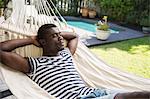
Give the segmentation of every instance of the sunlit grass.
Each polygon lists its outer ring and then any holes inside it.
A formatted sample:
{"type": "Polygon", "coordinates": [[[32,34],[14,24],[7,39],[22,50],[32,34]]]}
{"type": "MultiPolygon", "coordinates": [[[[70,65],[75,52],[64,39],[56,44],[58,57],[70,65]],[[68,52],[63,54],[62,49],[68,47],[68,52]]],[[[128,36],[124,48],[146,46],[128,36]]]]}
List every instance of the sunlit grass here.
{"type": "Polygon", "coordinates": [[[141,76],[148,78],[150,78],[150,37],[143,37],[145,38],[134,39],[120,42],[109,44],[103,45],[92,47],[90,47],[91,51],[95,53],[96,54],[107,63],[110,65],[121,69],[135,74],[141,76]]]}

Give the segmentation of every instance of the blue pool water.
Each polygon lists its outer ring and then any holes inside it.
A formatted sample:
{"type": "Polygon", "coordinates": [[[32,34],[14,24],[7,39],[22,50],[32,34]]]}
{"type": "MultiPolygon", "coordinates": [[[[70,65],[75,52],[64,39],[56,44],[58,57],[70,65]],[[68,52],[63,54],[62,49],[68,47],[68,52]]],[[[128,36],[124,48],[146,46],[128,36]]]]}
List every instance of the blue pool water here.
{"type": "MultiPolygon", "coordinates": [[[[67,21],[68,24],[72,26],[77,27],[82,29],[87,30],[94,33],[96,32],[96,26],[97,25],[93,24],[87,22],[81,21],[67,21]]],[[[113,33],[120,33],[118,32],[120,31],[116,30],[110,28],[110,32],[113,33]]]]}

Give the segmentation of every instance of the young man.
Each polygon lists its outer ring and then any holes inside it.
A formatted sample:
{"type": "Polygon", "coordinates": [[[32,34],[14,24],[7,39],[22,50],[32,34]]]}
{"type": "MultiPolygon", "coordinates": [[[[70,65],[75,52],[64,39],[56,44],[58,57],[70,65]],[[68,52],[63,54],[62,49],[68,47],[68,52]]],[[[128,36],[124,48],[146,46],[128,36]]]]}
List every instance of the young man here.
{"type": "Polygon", "coordinates": [[[25,39],[21,39],[11,40],[3,42],[0,43],[1,50],[0,51],[0,57],[1,57],[0,61],[4,64],[14,69],[22,72],[27,74],[31,79],[50,94],[54,96],[59,99],[72,99],[79,98],[83,99],[106,96],[107,98],[116,99],[121,99],[125,98],[126,99],[132,98],[148,99],[150,94],[149,92],[139,92],[127,93],[109,92],[105,89],[96,89],[87,87],[80,77],[76,70],[75,69],[74,64],[72,59],[72,55],[75,53],[77,46],[78,38],[75,34],[71,33],[61,33],[55,25],[51,24],[46,24],[42,26],[41,26],[38,31],[37,39],[30,39],[32,38],[25,39]],[[34,44],[34,45],[42,47],[43,51],[43,55],[37,58],[30,57],[26,58],[25,58],[15,53],[11,52],[13,50],[19,47],[21,47],[27,45],[31,45],[29,44],[34,44]],[[68,48],[64,48],[64,39],[68,40],[67,47],[68,48]]]}

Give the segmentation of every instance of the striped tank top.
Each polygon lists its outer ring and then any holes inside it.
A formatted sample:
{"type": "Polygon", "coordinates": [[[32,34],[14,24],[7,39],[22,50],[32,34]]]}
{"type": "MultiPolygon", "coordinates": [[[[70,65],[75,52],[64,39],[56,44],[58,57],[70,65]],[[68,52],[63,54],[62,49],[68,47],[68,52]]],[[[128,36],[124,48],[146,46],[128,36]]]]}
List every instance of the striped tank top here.
{"type": "Polygon", "coordinates": [[[94,91],[95,89],[87,87],[77,72],[74,66],[75,66],[73,62],[72,56],[69,50],[68,49],[64,49],[57,54],[59,55],[54,57],[42,56],[37,58],[29,57],[28,56],[28,60],[30,65],[30,73],[28,74],[27,75],[36,83],[42,88],[48,92],[49,94],[54,96],[58,99],[75,99],[80,96],[83,95],[87,95],[94,91]]]}

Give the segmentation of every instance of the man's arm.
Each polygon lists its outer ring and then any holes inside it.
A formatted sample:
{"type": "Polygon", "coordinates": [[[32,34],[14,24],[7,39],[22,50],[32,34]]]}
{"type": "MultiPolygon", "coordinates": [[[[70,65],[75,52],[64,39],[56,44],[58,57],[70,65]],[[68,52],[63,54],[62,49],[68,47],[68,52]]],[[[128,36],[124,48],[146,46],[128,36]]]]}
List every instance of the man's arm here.
{"type": "Polygon", "coordinates": [[[77,37],[76,33],[75,33],[64,32],[60,34],[64,37],[62,38],[66,39],[68,41],[67,46],[69,49],[72,55],[74,55],[75,52],[77,47],[78,41],[78,35],[77,37]]]}
{"type": "Polygon", "coordinates": [[[34,40],[30,38],[26,39],[20,39],[10,40],[2,42],[0,42],[0,62],[8,66],[9,67],[14,68],[12,69],[18,70],[25,73],[29,72],[29,65],[27,59],[23,57],[16,53],[10,52],[13,50],[19,47],[21,47],[27,45],[33,44],[34,40]]]}

